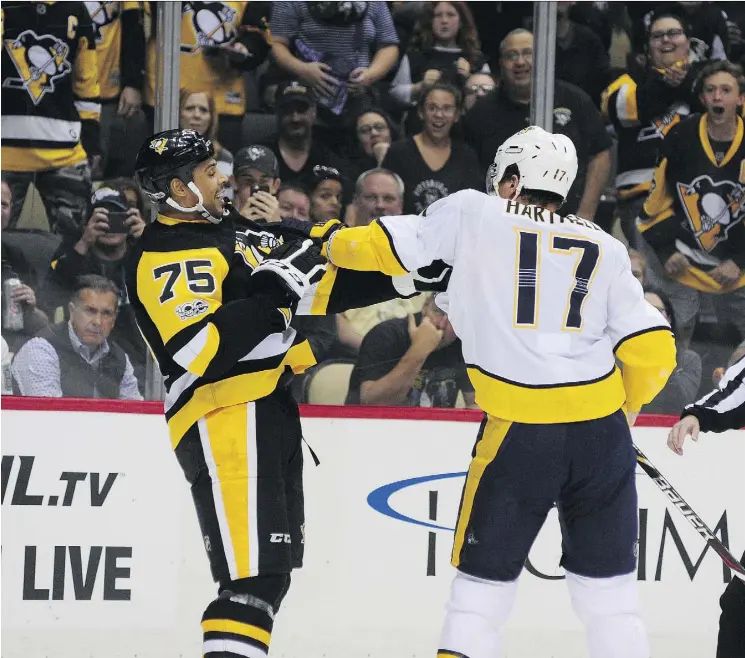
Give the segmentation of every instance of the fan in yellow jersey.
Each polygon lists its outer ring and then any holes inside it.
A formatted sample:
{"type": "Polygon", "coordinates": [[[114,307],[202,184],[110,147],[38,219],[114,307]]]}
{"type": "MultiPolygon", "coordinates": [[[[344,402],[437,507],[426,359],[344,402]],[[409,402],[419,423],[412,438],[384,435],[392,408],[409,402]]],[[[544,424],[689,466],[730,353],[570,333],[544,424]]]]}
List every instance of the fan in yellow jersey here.
{"type": "MultiPolygon", "coordinates": [[[[232,213],[225,210],[222,194],[226,178],[218,171],[211,143],[192,130],[171,130],[153,136],[141,147],[136,174],[140,186],[159,207],[158,219],[138,239],[127,268],[127,290],[142,333],[159,364],[166,386],[165,413],[174,450],[191,487],[213,576],[219,584],[219,597],[208,606],[203,617],[204,655],[210,658],[233,656],[263,656],[268,650],[273,620],[289,584],[291,569],[301,566],[304,544],[301,433],[298,409],[287,388],[291,377],[317,362],[308,344],[289,325],[293,313],[324,314],[417,293],[429,285],[408,275],[395,280],[381,274],[327,269],[318,247],[305,234],[327,230],[307,223],[263,225],[244,220],[237,236],[232,213]],[[284,240],[299,233],[301,240],[284,240]]],[[[448,282],[442,271],[431,279],[448,282]]]]}
{"type": "Polygon", "coordinates": [[[706,113],[693,115],[675,126],[662,143],[660,161],[655,171],[653,188],[644,205],[639,224],[643,237],[652,248],[664,271],[663,285],[674,306],[682,340],[687,343],[692,335],[702,296],[708,296],[715,307],[720,322],[733,322],[745,337],[745,183],[745,125],[738,111],[745,101],[745,78],[739,65],[724,61],[708,63],[702,70],[696,86],[706,113]]]}
{"type": "Polygon", "coordinates": [[[392,275],[410,271],[439,258],[453,267],[446,295],[436,297],[460,338],[478,404],[485,412],[462,496],[453,549],[453,565],[459,569],[452,586],[438,655],[444,657],[495,658],[500,655],[502,628],[514,603],[519,575],[533,543],[550,510],[556,503],[562,528],[563,564],[574,609],[586,627],[590,658],[649,658],[649,646],[640,616],[635,574],[638,515],[635,475],[636,459],[625,411],[632,423],[641,406],[655,398],[675,366],[675,342],[666,320],[645,301],[640,283],[632,276],[626,247],[588,220],[557,214],[577,173],[576,151],[570,139],[531,126],[510,137],[499,149],[487,176],[487,194],[467,189],[435,202],[420,216],[383,217],[368,226],[337,230],[325,245],[330,262],[342,267],[383,271],[392,275]],[[616,365],[616,357],[624,364],[622,373],[616,365]]]}
{"type": "Polygon", "coordinates": [[[52,230],[61,233],[76,233],[84,222],[91,193],[91,171],[88,160],[100,156],[99,125],[100,108],[95,41],[91,21],[83,2],[23,2],[2,3],[2,171],[12,191],[13,205],[10,226],[17,223],[30,183],[34,183],[42,198],[52,230]]]}
{"type": "Polygon", "coordinates": [[[102,102],[110,102],[121,99],[120,110],[123,115],[130,115],[141,106],[141,93],[143,84],[145,57],[145,49],[143,19],[144,14],[142,2],[130,1],[106,0],[101,2],[85,2],[92,21],[95,35],[98,63],[100,95],[102,102]]]}
{"type": "MultiPolygon", "coordinates": [[[[240,126],[247,107],[243,74],[259,66],[265,59],[270,49],[271,41],[268,23],[271,3],[263,2],[218,1],[206,2],[182,2],[180,80],[180,87],[191,91],[212,90],[220,123],[219,142],[234,153],[240,148],[240,126]]],[[[145,104],[152,109],[155,94],[156,46],[155,39],[157,24],[155,7],[150,2],[153,22],[150,39],[147,46],[145,104]]]]}
{"type": "Polygon", "coordinates": [[[141,109],[145,62],[144,3],[136,1],[105,0],[85,2],[94,30],[98,63],[98,77],[102,107],[101,126],[102,149],[104,161],[100,164],[104,176],[131,175],[136,151],[126,138],[127,133],[132,133],[133,126],[122,121],[135,117],[141,109]]]}

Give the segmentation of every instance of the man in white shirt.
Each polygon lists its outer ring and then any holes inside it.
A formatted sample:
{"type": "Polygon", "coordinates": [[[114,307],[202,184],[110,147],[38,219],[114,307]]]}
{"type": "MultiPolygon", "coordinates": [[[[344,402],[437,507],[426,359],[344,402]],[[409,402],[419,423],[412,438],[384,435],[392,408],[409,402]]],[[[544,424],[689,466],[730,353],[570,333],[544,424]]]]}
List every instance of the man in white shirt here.
{"type": "Polygon", "coordinates": [[[632,274],[627,249],[588,220],[557,214],[577,174],[577,155],[571,139],[531,126],[510,137],[499,149],[487,176],[487,194],[467,189],[435,202],[420,216],[382,217],[368,226],[336,230],[323,247],[330,261],[339,267],[404,275],[439,259],[453,268],[446,295],[436,297],[459,337],[478,405],[485,413],[464,488],[451,561],[458,571],[452,586],[438,655],[444,658],[495,658],[502,648],[501,630],[511,610],[524,562],[549,511],[557,505],[562,528],[563,565],[575,611],[585,625],[591,658],[649,658],[650,650],[639,607],[635,573],[638,515],[635,476],[636,458],[629,429],[642,405],[654,399],[675,367],[675,343],[667,321],[644,300],[642,287],[632,274]]]}
{"type": "Polygon", "coordinates": [[[86,275],[78,278],[72,300],[69,304],[70,318],[69,322],[47,327],[24,345],[15,356],[11,369],[13,377],[22,395],[42,397],[79,397],[142,400],[129,357],[117,344],[107,341],[116,321],[119,297],[117,287],[112,281],[97,275],[86,275]]]}

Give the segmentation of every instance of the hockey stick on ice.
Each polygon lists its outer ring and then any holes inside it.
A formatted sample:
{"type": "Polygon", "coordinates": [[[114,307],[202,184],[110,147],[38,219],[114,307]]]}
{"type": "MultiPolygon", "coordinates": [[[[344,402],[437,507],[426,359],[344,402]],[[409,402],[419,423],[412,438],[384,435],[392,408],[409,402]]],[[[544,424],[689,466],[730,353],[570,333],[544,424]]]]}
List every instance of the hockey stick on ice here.
{"type": "Polygon", "coordinates": [[[646,473],[665,494],[674,505],[686,518],[707,543],[719,556],[722,560],[734,573],[737,577],[745,581],[745,568],[731,553],[680,495],[660,473],[656,467],[652,464],[636,445],[634,445],[638,463],[646,473]]]}

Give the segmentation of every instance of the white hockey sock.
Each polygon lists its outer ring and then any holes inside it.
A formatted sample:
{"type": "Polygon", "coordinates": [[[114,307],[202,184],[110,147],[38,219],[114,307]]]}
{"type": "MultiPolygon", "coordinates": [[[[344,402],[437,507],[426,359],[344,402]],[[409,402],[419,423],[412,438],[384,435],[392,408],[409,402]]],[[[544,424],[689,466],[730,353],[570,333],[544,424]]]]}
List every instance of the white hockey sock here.
{"type": "Polygon", "coordinates": [[[491,581],[471,576],[458,572],[452,583],[450,595],[446,608],[446,615],[440,640],[438,657],[463,656],[467,658],[498,658],[501,650],[501,629],[508,617],[515,601],[518,580],[507,582],[491,581]]]}
{"type": "Polygon", "coordinates": [[[590,658],[649,658],[651,653],[645,628],[640,615],[640,606],[635,573],[607,578],[592,578],[581,576],[567,572],[566,578],[574,609],[585,626],[590,658]]]}

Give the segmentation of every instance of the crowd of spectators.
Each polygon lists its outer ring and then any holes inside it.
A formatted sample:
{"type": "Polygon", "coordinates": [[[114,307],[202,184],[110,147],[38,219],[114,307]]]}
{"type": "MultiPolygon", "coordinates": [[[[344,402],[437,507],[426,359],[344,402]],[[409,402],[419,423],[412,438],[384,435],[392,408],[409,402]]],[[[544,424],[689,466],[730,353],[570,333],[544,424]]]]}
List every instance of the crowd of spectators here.
{"type": "MultiPolygon", "coordinates": [[[[534,49],[531,2],[229,2],[182,2],[179,125],[210,137],[236,209],[250,221],[343,219],[349,226],[366,225],[379,216],[421,212],[438,199],[465,188],[483,189],[485,173],[502,141],[529,123],[534,49]]],[[[157,2],[46,3],[8,2],[4,4],[4,41],[2,57],[2,328],[5,387],[17,394],[140,399],[144,393],[146,349],[129,307],[122,274],[125,258],[152,215],[131,179],[137,148],[154,125],[157,2]],[[47,49],[50,58],[37,62],[39,49],[47,49]]],[[[743,74],[745,14],[735,3],[705,2],[558,2],[553,131],[569,135],[578,150],[579,172],[563,210],[594,221],[629,244],[633,272],[643,286],[647,300],[669,319],[678,340],[678,369],[649,411],[676,412],[711,386],[711,379],[745,337],[745,134],[742,118],[745,90],[743,74]]],[[[325,317],[295,317],[294,326],[308,337],[320,364],[294,390],[306,402],[309,382],[328,364],[349,364],[338,403],[465,407],[475,404],[456,336],[432,297],[417,296],[325,317]]]]}

